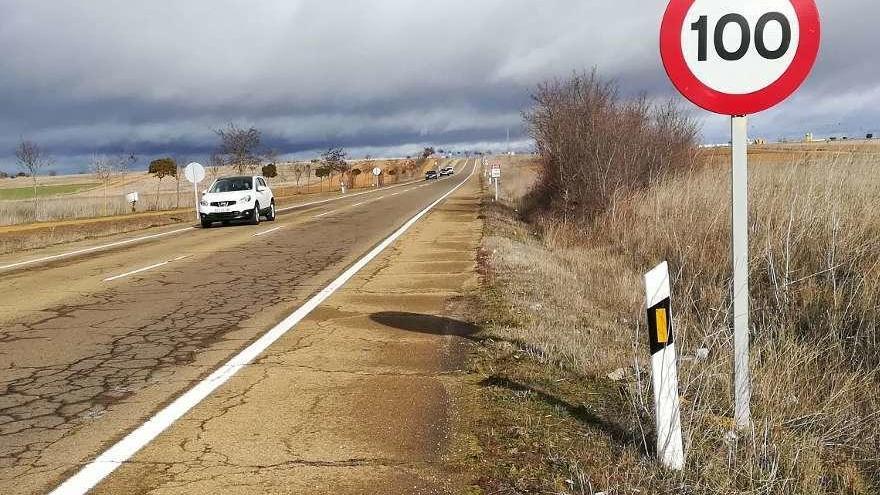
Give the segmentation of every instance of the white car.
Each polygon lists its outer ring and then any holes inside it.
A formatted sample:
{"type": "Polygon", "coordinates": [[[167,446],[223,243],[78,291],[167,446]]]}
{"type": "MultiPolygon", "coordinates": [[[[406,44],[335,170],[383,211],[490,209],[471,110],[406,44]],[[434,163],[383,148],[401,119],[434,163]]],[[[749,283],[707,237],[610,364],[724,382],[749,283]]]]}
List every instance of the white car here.
{"type": "Polygon", "coordinates": [[[233,176],[219,178],[203,193],[199,205],[199,211],[202,228],[210,228],[214,222],[221,222],[226,225],[235,220],[246,220],[253,224],[259,224],[261,216],[265,216],[268,221],[274,221],[276,216],[275,203],[275,198],[264,177],[260,176],[233,176]]]}

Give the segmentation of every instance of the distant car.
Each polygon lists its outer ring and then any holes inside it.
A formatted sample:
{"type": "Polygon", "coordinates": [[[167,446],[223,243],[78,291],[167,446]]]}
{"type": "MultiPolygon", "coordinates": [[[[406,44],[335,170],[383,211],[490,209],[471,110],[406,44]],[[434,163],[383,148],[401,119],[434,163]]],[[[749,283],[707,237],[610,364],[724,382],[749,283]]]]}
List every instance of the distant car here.
{"type": "Polygon", "coordinates": [[[265,216],[267,221],[274,221],[276,217],[275,198],[264,177],[260,176],[233,176],[218,178],[203,194],[199,203],[199,211],[202,228],[210,228],[214,222],[221,222],[226,226],[232,221],[246,220],[253,224],[259,224],[261,216],[265,216]]]}
{"type": "Polygon", "coordinates": [[[440,177],[446,176],[450,176],[454,174],[454,169],[451,167],[445,167],[447,168],[442,168],[439,173],[440,177]]]}
{"type": "Polygon", "coordinates": [[[431,170],[425,173],[425,180],[434,180],[439,179],[439,177],[438,172],[434,170],[431,170]]]}

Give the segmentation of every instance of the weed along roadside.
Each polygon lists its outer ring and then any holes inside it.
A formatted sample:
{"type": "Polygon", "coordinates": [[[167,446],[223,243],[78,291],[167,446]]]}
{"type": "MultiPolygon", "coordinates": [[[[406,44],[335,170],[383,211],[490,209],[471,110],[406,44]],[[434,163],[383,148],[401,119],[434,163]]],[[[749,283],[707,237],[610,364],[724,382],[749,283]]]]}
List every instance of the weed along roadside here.
{"type": "Polygon", "coordinates": [[[729,164],[714,164],[692,146],[693,126],[678,110],[659,123],[646,114],[643,125],[625,133],[640,138],[624,140],[602,128],[590,129],[585,140],[573,135],[575,126],[561,125],[596,113],[622,119],[633,108],[596,76],[585,75],[542,88],[528,119],[541,156],[505,158],[499,203],[487,186],[482,206],[486,224],[480,260],[484,286],[479,349],[472,362],[481,384],[479,422],[484,490],[488,493],[805,493],[877,493],[880,489],[880,375],[876,338],[880,290],[876,277],[876,246],[880,244],[880,215],[872,205],[880,187],[873,168],[880,155],[786,154],[750,170],[750,232],[752,429],[741,431],[735,427],[733,337],[731,330],[729,164]],[[668,260],[672,288],[683,442],[686,461],[681,472],[664,469],[658,455],[643,275],[661,260],[668,260]],[[604,176],[588,172],[601,164],[604,176]]]}

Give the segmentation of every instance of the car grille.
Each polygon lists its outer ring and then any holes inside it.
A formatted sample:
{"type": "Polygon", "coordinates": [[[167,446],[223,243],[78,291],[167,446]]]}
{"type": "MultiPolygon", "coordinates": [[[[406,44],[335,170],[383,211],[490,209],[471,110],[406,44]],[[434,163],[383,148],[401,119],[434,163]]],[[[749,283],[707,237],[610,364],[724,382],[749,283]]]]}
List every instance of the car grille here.
{"type": "Polygon", "coordinates": [[[220,202],[212,202],[209,204],[213,207],[224,207],[231,206],[237,203],[235,202],[237,201],[222,201],[220,202]]]}

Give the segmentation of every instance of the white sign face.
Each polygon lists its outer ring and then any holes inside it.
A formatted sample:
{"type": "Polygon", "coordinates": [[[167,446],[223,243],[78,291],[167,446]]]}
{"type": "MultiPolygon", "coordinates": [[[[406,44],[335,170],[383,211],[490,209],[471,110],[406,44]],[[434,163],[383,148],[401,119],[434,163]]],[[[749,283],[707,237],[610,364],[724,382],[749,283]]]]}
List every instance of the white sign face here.
{"type": "Polygon", "coordinates": [[[492,168],[490,173],[490,177],[493,178],[500,178],[501,176],[501,169],[499,168],[492,168]]]}
{"type": "Polygon", "coordinates": [[[193,184],[197,184],[204,180],[205,176],[205,169],[201,164],[193,162],[186,166],[184,173],[187,180],[193,184]]]}
{"type": "Polygon", "coordinates": [[[377,167],[373,169],[372,172],[374,176],[378,176],[381,175],[382,172],[380,168],[377,167]]]}
{"type": "Polygon", "coordinates": [[[139,201],[139,197],[138,192],[133,192],[126,195],[126,202],[131,203],[135,203],[139,201]]]}
{"type": "Polygon", "coordinates": [[[797,14],[790,0],[739,0],[735,2],[712,0],[695,0],[688,12],[681,30],[681,46],[685,61],[696,78],[708,87],[725,94],[750,94],[768,87],[782,76],[793,63],[800,41],[800,27],[797,14]]]}

